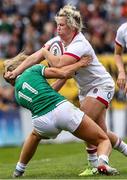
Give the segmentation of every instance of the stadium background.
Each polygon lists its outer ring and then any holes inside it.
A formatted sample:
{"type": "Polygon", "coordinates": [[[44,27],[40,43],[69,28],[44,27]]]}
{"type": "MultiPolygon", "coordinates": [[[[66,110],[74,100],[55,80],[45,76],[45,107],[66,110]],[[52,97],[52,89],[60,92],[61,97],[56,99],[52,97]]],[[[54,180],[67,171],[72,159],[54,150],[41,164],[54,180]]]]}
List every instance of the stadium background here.
{"type": "MultiPolygon", "coordinates": [[[[2,66],[5,59],[11,58],[24,49],[27,54],[31,54],[43,46],[46,41],[56,35],[56,26],[53,20],[55,15],[59,9],[59,8],[68,3],[78,6],[77,7],[81,12],[84,24],[84,33],[87,38],[91,43],[94,49],[100,60],[104,65],[113,77],[116,82],[117,75],[117,70],[115,64],[113,55],[114,47],[114,40],[117,28],[119,27],[119,25],[127,21],[127,0],[71,0],[27,0],[4,0],[0,2],[0,73],[1,71],[0,81],[0,146],[9,145],[20,145],[28,134],[32,128],[31,123],[30,113],[27,111],[19,107],[15,102],[13,94],[13,88],[6,83],[5,82],[2,77],[2,66]]],[[[116,86],[116,92],[107,116],[107,121],[108,127],[114,131],[122,137],[127,136],[127,123],[126,119],[127,115],[126,97],[123,92],[119,91],[116,86]]],[[[60,92],[73,102],[78,106],[78,99],[77,95],[78,91],[75,83],[73,79],[70,79],[65,85],[60,92]]],[[[59,136],[56,142],[61,142],[69,140],[74,140],[74,137],[69,134],[64,132],[63,134],[59,136]]],[[[127,71],[127,57],[125,53],[124,58],[124,64],[127,71]]]]}

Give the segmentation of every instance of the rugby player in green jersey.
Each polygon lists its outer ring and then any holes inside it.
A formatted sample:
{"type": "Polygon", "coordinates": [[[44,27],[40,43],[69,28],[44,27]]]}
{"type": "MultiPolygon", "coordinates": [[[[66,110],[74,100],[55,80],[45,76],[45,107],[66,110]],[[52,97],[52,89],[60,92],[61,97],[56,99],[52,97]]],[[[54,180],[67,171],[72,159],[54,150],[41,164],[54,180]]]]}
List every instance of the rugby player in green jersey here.
{"type": "MultiPolygon", "coordinates": [[[[63,130],[71,132],[75,136],[81,139],[93,144],[97,146],[98,158],[98,171],[103,174],[113,175],[118,173],[116,169],[109,166],[108,163],[108,157],[111,153],[112,147],[109,139],[103,130],[92,120],[86,114],[76,107],[63,96],[58,93],[55,89],[58,89],[59,83],[55,84],[53,89],[47,81],[46,78],[57,78],[61,79],[68,78],[80,68],[89,65],[90,61],[90,57],[84,57],[79,61],[72,65],[65,66],[60,68],[47,67],[41,64],[35,65],[27,69],[15,79],[7,79],[8,82],[14,86],[15,97],[18,104],[30,110],[32,114],[33,130],[25,142],[23,146],[21,154],[15,170],[12,177],[19,177],[23,175],[25,171],[26,166],[34,154],[39,143],[41,139],[56,138],[59,133],[63,130]]],[[[18,66],[20,65],[22,61],[26,59],[27,56],[22,53],[12,59],[5,62],[5,73],[12,71],[18,66]]]]}

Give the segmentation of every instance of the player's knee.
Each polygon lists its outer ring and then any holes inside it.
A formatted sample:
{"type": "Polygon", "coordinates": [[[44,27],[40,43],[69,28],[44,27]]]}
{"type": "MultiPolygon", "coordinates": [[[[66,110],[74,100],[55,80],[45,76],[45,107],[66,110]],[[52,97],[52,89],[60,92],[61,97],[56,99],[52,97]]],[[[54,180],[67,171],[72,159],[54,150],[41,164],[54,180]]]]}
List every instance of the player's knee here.
{"type": "Polygon", "coordinates": [[[110,141],[107,135],[105,134],[107,133],[102,132],[104,133],[99,133],[98,138],[99,143],[101,143],[103,141],[110,141]]]}
{"type": "Polygon", "coordinates": [[[103,131],[107,134],[107,128],[105,123],[99,123],[98,125],[100,126],[103,131]]]}
{"type": "Polygon", "coordinates": [[[32,135],[34,139],[39,140],[43,139],[42,138],[40,134],[38,134],[34,129],[31,134],[32,135]]]}

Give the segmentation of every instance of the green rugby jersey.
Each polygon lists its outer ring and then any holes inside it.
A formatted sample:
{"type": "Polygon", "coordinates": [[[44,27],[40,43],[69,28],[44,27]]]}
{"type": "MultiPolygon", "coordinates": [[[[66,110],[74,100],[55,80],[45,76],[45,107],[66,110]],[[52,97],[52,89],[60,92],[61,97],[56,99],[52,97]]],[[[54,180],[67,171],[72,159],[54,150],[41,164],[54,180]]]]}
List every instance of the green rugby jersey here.
{"type": "Polygon", "coordinates": [[[39,65],[35,65],[27,69],[19,76],[17,78],[15,82],[15,94],[16,100],[18,103],[20,105],[30,110],[32,114],[32,117],[40,116],[45,114],[51,111],[60,103],[65,100],[66,100],[65,97],[56,92],[49,84],[44,76],[44,71],[46,67],[46,66],[38,64],[39,65]]]}

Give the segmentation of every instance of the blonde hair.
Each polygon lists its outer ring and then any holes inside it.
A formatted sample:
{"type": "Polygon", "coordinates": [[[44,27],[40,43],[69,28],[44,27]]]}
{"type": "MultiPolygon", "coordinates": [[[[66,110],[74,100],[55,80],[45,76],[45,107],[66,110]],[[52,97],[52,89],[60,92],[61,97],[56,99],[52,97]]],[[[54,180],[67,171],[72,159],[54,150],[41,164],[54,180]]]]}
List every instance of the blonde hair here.
{"type": "Polygon", "coordinates": [[[13,58],[5,60],[3,66],[4,64],[4,72],[6,73],[8,71],[12,71],[16,69],[28,56],[23,52],[19,53],[18,55],[13,58]]]}
{"type": "Polygon", "coordinates": [[[62,16],[66,17],[67,23],[67,25],[71,28],[73,27],[77,29],[78,33],[79,32],[82,30],[83,26],[83,24],[80,12],[77,10],[76,11],[76,7],[71,5],[65,5],[64,7],[60,9],[60,10],[56,16],[55,19],[57,23],[58,17],[62,17],[62,16]]]}

